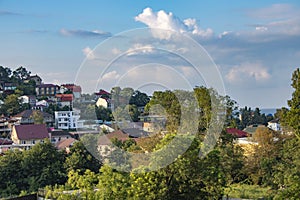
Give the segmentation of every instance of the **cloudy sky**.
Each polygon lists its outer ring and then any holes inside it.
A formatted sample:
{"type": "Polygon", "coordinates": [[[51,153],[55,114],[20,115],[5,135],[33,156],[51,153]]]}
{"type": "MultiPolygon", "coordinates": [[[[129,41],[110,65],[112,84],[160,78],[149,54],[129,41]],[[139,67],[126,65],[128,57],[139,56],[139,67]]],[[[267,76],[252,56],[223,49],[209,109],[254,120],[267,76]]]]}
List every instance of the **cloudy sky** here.
{"type": "Polygon", "coordinates": [[[119,85],[123,86],[134,86],[138,89],[148,91],[156,87],[160,89],[187,89],[196,85],[216,86],[237,101],[240,106],[246,106],[265,108],[274,108],[286,106],[286,101],[291,95],[290,79],[293,71],[300,66],[300,4],[299,0],[281,1],[266,0],[262,1],[217,0],[203,1],[193,0],[181,1],[177,0],[171,1],[144,0],[134,1],[116,0],[106,1],[96,0],[92,1],[34,0],[21,1],[13,0],[0,0],[0,42],[1,46],[0,65],[12,68],[24,66],[34,74],[39,74],[45,83],[67,83],[76,82],[82,85],[85,92],[89,92],[103,88],[109,90],[111,86],[119,85]]]}

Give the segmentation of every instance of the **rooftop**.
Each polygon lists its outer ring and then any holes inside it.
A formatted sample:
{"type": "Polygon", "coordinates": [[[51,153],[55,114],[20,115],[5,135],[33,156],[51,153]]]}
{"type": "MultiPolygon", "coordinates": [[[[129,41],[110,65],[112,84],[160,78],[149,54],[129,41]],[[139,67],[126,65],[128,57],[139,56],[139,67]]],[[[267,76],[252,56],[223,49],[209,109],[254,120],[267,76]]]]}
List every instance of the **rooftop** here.
{"type": "Polygon", "coordinates": [[[27,125],[15,125],[14,128],[16,130],[16,134],[17,134],[19,140],[23,140],[38,139],[42,139],[49,138],[49,135],[45,124],[29,124],[27,125]]]}

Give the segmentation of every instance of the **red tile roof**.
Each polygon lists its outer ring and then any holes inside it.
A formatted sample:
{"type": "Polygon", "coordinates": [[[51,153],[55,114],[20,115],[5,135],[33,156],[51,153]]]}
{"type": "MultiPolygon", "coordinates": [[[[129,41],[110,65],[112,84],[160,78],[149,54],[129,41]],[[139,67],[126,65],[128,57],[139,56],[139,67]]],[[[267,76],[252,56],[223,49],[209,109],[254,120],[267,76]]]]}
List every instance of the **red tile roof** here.
{"type": "Polygon", "coordinates": [[[72,101],[73,101],[73,94],[56,94],[56,98],[59,98],[61,102],[72,101]]]}
{"type": "Polygon", "coordinates": [[[101,96],[99,95],[112,95],[110,93],[102,89],[100,89],[100,91],[94,94],[101,96]]]}
{"type": "Polygon", "coordinates": [[[227,133],[237,137],[237,138],[248,137],[248,133],[244,131],[234,128],[227,128],[226,131],[227,133]]]}
{"type": "Polygon", "coordinates": [[[14,127],[19,140],[25,140],[38,139],[42,139],[49,138],[49,135],[45,124],[30,124],[26,125],[15,125],[14,127]]]}

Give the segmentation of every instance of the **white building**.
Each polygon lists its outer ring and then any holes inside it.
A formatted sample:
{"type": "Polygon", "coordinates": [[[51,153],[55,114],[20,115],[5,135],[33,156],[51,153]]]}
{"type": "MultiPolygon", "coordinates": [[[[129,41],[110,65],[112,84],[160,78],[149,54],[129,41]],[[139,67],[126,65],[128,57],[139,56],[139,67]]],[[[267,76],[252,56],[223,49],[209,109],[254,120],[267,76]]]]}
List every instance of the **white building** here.
{"type": "Polygon", "coordinates": [[[80,112],[76,110],[74,111],[56,111],[55,114],[55,123],[57,128],[59,129],[66,130],[71,129],[75,129],[82,128],[83,126],[83,121],[78,119],[80,119],[80,112]]]}
{"type": "Polygon", "coordinates": [[[268,128],[269,128],[275,131],[281,131],[281,126],[280,128],[279,120],[275,119],[276,120],[273,120],[269,122],[268,123],[268,128]]]}

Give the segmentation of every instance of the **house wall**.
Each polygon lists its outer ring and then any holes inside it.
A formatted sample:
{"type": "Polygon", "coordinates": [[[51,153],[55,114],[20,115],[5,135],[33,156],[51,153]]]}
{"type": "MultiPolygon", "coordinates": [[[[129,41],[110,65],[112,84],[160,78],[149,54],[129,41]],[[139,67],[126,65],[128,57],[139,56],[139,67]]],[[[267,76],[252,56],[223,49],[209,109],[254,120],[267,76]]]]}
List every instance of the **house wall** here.
{"type": "Polygon", "coordinates": [[[56,111],[55,114],[55,119],[56,127],[59,129],[67,130],[69,129],[73,129],[82,128],[83,126],[83,122],[79,120],[80,116],[79,114],[73,111],[56,111]]]}
{"type": "Polygon", "coordinates": [[[71,138],[71,136],[67,136],[66,135],[62,136],[54,136],[52,137],[51,135],[51,142],[53,143],[57,143],[61,141],[66,139],[71,138]]]}

